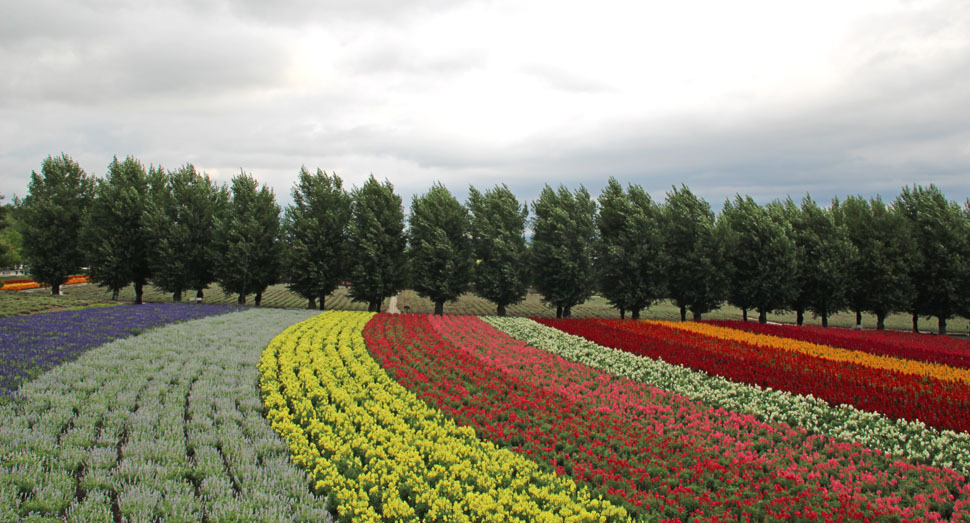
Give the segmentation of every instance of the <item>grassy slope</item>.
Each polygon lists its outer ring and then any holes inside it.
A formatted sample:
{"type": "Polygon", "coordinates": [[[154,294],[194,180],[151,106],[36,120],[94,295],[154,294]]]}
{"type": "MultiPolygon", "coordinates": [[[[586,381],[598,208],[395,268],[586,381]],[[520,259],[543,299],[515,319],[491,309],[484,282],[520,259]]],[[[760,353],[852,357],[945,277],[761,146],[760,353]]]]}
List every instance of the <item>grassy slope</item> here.
{"type": "MultiPolygon", "coordinates": [[[[92,284],[64,286],[64,296],[51,297],[47,288],[27,291],[8,291],[0,293],[0,317],[61,308],[83,307],[100,304],[113,304],[109,291],[92,284]]],[[[471,294],[464,294],[457,302],[445,304],[445,312],[451,314],[486,315],[495,314],[496,310],[494,304],[471,294]]],[[[281,284],[270,287],[264,294],[262,304],[267,307],[306,308],[306,301],[281,284]]],[[[553,317],[556,311],[542,303],[540,295],[530,293],[524,302],[508,307],[509,316],[553,317]]],[[[573,309],[573,317],[596,317],[617,318],[620,314],[602,298],[595,297],[573,309]]],[[[399,294],[398,307],[403,313],[408,307],[411,313],[433,313],[433,303],[409,290],[399,294]]],[[[326,301],[326,309],[351,310],[366,310],[366,304],[350,300],[346,288],[340,287],[326,301]]],[[[679,310],[668,302],[662,302],[643,312],[643,318],[674,320],[679,318],[679,310]]],[[[236,295],[225,295],[217,286],[205,291],[205,304],[236,304],[236,295]]],[[[741,311],[733,306],[726,305],[715,312],[705,315],[705,319],[741,319],[741,311]]],[[[887,318],[887,328],[905,330],[911,329],[911,316],[897,313],[887,318]]],[[[851,327],[855,322],[854,313],[840,313],[829,318],[832,327],[851,327]]],[[[171,296],[148,285],[144,299],[150,302],[171,301],[171,296]]],[[[964,317],[948,321],[949,333],[964,334],[968,333],[968,321],[964,317]]],[[[769,321],[795,324],[795,313],[769,314],[769,321]]],[[[921,319],[921,327],[924,332],[936,331],[937,319],[921,319]]],[[[131,303],[134,298],[133,287],[128,287],[120,293],[120,302],[131,303]]],[[[863,314],[863,326],[868,329],[875,328],[875,316],[863,314]]],[[[808,314],[805,323],[818,325],[821,321],[808,314]]],[[[387,310],[389,300],[385,300],[382,310],[387,310]]],[[[753,310],[749,315],[749,320],[757,317],[753,310]]],[[[194,297],[194,293],[187,293],[186,298],[194,297]]],[[[252,305],[252,295],[246,303],[252,305]]]]}

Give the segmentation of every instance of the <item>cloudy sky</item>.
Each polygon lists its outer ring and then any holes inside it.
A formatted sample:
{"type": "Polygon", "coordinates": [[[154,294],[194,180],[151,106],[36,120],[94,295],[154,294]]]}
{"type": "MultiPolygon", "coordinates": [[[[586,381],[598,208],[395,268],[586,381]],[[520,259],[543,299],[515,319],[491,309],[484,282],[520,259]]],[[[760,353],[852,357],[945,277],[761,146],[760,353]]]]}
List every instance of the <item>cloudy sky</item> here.
{"type": "Polygon", "coordinates": [[[970,197],[970,8],[967,1],[722,1],[638,2],[383,0],[290,1],[284,8],[262,0],[87,0],[33,0],[0,6],[0,194],[24,196],[30,172],[49,154],[69,153],[89,173],[101,176],[112,156],[134,155],[145,163],[174,168],[188,161],[223,182],[242,168],[273,188],[284,205],[301,165],[337,172],[349,185],[358,185],[370,174],[389,179],[407,202],[438,179],[464,200],[469,183],[481,189],[505,182],[523,199],[533,199],[544,184],[585,185],[595,196],[610,176],[641,185],[660,199],[672,185],[684,183],[716,206],[735,193],[750,194],[760,201],[809,192],[820,201],[848,194],[895,196],[902,185],[937,183],[953,201],[970,197]]]}

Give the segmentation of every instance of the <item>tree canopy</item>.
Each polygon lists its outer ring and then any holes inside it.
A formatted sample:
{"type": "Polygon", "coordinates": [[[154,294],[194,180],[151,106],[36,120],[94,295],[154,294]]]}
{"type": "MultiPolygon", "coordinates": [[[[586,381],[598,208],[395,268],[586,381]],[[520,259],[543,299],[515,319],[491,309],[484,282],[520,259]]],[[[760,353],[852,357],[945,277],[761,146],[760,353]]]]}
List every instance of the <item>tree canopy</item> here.
{"type": "Polygon", "coordinates": [[[472,266],[472,254],[469,230],[470,226],[468,211],[441,183],[435,183],[426,194],[413,197],[409,219],[409,245],[408,254],[412,275],[411,286],[421,296],[431,299],[435,305],[435,314],[442,315],[444,303],[455,300],[470,287],[472,266]]]}
{"type": "Polygon", "coordinates": [[[664,247],[669,257],[668,280],[668,296],[679,307],[682,321],[686,319],[686,310],[691,310],[695,319],[699,320],[703,314],[719,308],[725,298],[727,281],[723,268],[723,247],[715,231],[715,216],[708,203],[691,192],[685,185],[668,193],[664,210],[664,247]]]}
{"type": "Polygon", "coordinates": [[[528,253],[524,234],[528,210],[526,204],[521,204],[507,186],[501,185],[482,193],[473,187],[469,189],[468,207],[471,215],[470,233],[475,263],[473,273],[472,286],[476,295],[496,303],[498,315],[505,316],[507,306],[522,302],[528,293],[529,270],[528,253]]]}
{"type": "Polygon", "coordinates": [[[572,307],[585,301],[591,296],[593,287],[593,268],[592,249],[596,234],[595,221],[596,203],[585,188],[581,187],[573,193],[562,185],[555,191],[547,184],[533,205],[533,236],[531,250],[531,261],[533,265],[533,277],[537,289],[548,303],[557,307],[557,317],[570,317],[572,307]]]}
{"type": "Polygon", "coordinates": [[[598,289],[611,304],[620,310],[621,318],[630,310],[634,319],[639,318],[640,312],[665,296],[666,290],[666,254],[663,247],[663,219],[661,209],[639,185],[630,185],[625,193],[618,180],[611,177],[599,198],[599,210],[596,221],[598,236],[594,246],[596,275],[598,289]]]}
{"type": "Polygon", "coordinates": [[[313,308],[318,299],[320,311],[325,308],[325,298],[334,291],[349,273],[348,231],[351,209],[351,197],[343,188],[343,182],[336,174],[330,175],[319,169],[312,175],[304,166],[300,171],[298,181],[292,189],[293,203],[286,208],[283,229],[283,237],[285,252],[285,276],[288,288],[308,300],[308,307],[313,308]]]}
{"type": "Polygon", "coordinates": [[[351,284],[350,295],[354,300],[366,302],[370,311],[379,312],[383,300],[398,293],[407,284],[408,268],[406,253],[407,241],[404,231],[404,217],[401,197],[395,193],[390,182],[379,183],[372,175],[360,188],[356,188],[351,192],[352,202],[348,236],[355,261],[349,275],[351,284]]]}
{"type": "Polygon", "coordinates": [[[91,201],[95,182],[66,153],[56,157],[49,156],[42,162],[41,173],[32,172],[27,194],[20,204],[18,223],[23,244],[23,257],[27,263],[30,276],[37,282],[49,284],[53,295],[59,294],[61,286],[69,276],[80,271],[83,264],[81,245],[81,229],[82,217],[91,201]]]}

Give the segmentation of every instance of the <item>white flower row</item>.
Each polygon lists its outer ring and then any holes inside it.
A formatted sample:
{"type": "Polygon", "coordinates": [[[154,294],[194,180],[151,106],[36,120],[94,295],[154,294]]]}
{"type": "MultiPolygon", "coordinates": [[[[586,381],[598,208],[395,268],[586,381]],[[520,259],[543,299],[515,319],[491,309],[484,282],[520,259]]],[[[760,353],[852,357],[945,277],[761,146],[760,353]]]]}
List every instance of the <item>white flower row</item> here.
{"type": "Polygon", "coordinates": [[[834,406],[818,398],[740,383],[692,369],[602,346],[587,340],[523,318],[485,317],[485,321],[513,337],[570,360],[695,399],[713,407],[754,415],[763,421],[780,422],[843,440],[860,442],[866,446],[929,465],[951,468],[965,475],[970,475],[970,434],[932,428],[919,421],[894,420],[880,414],[861,410],[846,404],[834,406]]]}
{"type": "Polygon", "coordinates": [[[324,497],[314,494],[307,474],[290,463],[289,450],[266,421],[257,385],[259,356],[270,340],[285,327],[316,314],[311,311],[255,309],[161,327],[90,350],[75,361],[55,368],[20,389],[23,398],[0,407],[0,521],[13,521],[30,515],[74,521],[103,521],[119,515],[125,520],[218,521],[331,521],[324,497]]]}

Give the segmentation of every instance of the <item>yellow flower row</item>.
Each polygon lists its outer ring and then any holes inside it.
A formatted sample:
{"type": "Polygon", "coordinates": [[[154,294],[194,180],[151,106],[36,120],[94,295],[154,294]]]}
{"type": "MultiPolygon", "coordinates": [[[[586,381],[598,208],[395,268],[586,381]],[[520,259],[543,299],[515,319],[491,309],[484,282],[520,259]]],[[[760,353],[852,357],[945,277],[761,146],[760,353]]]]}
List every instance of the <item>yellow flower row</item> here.
{"type": "Polygon", "coordinates": [[[318,491],[332,494],[340,518],[356,521],[539,521],[574,522],[627,520],[626,510],[601,499],[593,499],[585,488],[578,487],[571,479],[542,471],[535,462],[478,438],[472,428],[458,426],[389,377],[369,355],[361,332],[373,313],[330,311],[288,328],[271,342],[259,361],[260,386],[272,425],[288,444],[295,462],[309,471],[318,491]]]}
{"type": "Polygon", "coordinates": [[[874,354],[787,338],[761,334],[696,322],[649,321],[652,323],[720,339],[738,341],[764,347],[797,352],[833,361],[854,363],[877,369],[896,371],[912,375],[925,376],[937,379],[965,383],[970,383],[970,371],[945,365],[874,354]]]}

